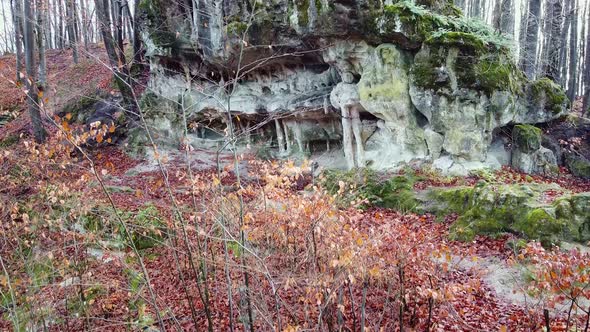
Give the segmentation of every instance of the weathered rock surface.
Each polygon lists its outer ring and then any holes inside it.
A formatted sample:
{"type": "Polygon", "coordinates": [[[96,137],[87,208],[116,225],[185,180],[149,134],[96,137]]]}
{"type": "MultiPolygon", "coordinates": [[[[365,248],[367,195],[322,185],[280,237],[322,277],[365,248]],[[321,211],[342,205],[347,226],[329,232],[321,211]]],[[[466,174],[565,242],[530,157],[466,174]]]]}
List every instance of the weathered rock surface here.
{"type": "MultiPolygon", "coordinates": [[[[347,153],[348,167],[370,165],[377,168],[387,168],[412,159],[449,159],[458,171],[481,167],[490,163],[489,150],[500,128],[517,123],[535,124],[556,119],[567,112],[568,101],[561,89],[547,79],[529,83],[514,64],[508,47],[493,31],[474,24],[448,1],[377,1],[277,0],[258,3],[256,11],[239,2],[224,0],[200,0],[194,9],[160,0],[143,0],[140,5],[143,12],[143,34],[151,67],[150,88],[153,101],[148,112],[157,135],[175,143],[184,138],[195,145],[226,138],[224,131],[230,118],[239,138],[249,142],[263,141],[281,156],[297,153],[311,154],[342,147],[347,153]],[[191,137],[183,138],[184,115],[189,126],[191,137]],[[350,118],[342,106],[353,100],[350,118]],[[347,76],[352,78],[343,89],[343,78],[347,76]]],[[[548,159],[546,150],[534,156],[522,155],[516,159],[548,159]]],[[[500,165],[494,156],[491,163],[500,165]]]]}

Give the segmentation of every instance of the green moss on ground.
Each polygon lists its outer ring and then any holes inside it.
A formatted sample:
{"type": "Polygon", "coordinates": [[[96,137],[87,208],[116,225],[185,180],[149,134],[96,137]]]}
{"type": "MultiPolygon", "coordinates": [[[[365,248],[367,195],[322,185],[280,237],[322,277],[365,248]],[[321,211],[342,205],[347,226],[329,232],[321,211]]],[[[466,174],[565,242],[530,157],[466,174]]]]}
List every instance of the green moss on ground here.
{"type": "Polygon", "coordinates": [[[339,203],[346,207],[351,201],[364,201],[367,203],[363,207],[375,206],[393,209],[406,212],[411,212],[416,210],[420,203],[417,199],[414,193],[413,186],[419,178],[411,170],[402,175],[398,175],[388,178],[381,177],[374,171],[367,169],[357,169],[359,170],[346,171],[330,170],[323,173],[321,179],[322,187],[327,190],[330,194],[335,195],[339,198],[339,203]],[[340,191],[341,186],[345,189],[340,191]]]}
{"type": "Polygon", "coordinates": [[[157,208],[152,205],[147,205],[135,213],[125,213],[123,217],[126,221],[127,229],[130,233],[128,236],[122,226],[119,226],[119,233],[123,236],[122,240],[129,242],[129,238],[138,250],[142,250],[161,245],[164,240],[167,236],[167,228],[157,208]]]}
{"type": "Polygon", "coordinates": [[[5,139],[0,140],[0,149],[5,149],[10,147],[18,143],[20,139],[19,136],[15,135],[10,135],[4,138],[5,139]]]}

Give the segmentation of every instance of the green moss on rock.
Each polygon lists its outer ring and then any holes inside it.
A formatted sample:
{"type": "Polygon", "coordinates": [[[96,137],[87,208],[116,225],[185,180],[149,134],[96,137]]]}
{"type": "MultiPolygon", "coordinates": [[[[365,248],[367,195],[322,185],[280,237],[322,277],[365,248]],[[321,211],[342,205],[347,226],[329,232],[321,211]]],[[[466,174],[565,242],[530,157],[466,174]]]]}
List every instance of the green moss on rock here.
{"type": "Polygon", "coordinates": [[[580,156],[566,156],[566,164],[573,175],[586,179],[590,179],[590,161],[580,156]]]}
{"type": "Polygon", "coordinates": [[[469,48],[477,52],[482,52],[486,50],[486,46],[483,40],[478,36],[472,33],[463,32],[459,31],[443,31],[443,32],[434,34],[426,40],[426,43],[436,45],[440,45],[449,47],[456,46],[456,47],[469,48]]]}
{"type": "Polygon", "coordinates": [[[540,240],[545,245],[556,243],[561,240],[576,241],[584,243],[590,239],[590,193],[571,195],[565,195],[552,203],[546,203],[543,198],[543,193],[550,189],[555,190],[555,185],[535,184],[524,184],[514,185],[479,183],[474,187],[443,188],[432,190],[428,196],[435,204],[430,203],[428,211],[441,215],[446,215],[452,212],[458,213],[459,217],[450,228],[450,237],[456,240],[469,241],[473,239],[475,235],[481,234],[493,237],[506,232],[515,233],[526,239],[540,240]]]}
{"type": "Polygon", "coordinates": [[[403,0],[390,5],[385,6],[381,17],[382,29],[387,33],[395,30],[396,22],[400,21],[403,25],[404,33],[411,39],[418,41],[424,41],[432,37],[441,36],[441,42],[461,43],[480,46],[493,50],[508,51],[510,42],[484,23],[477,20],[463,17],[461,12],[449,1],[437,1],[433,4],[428,0],[417,4],[408,0],[403,0]]]}
{"type": "Polygon", "coordinates": [[[526,82],[523,75],[518,69],[515,64],[510,61],[504,60],[499,56],[488,56],[481,59],[474,64],[474,70],[475,80],[479,86],[479,88],[489,95],[490,95],[495,91],[509,91],[516,94],[522,94],[523,87],[526,82]]]}
{"type": "Polygon", "coordinates": [[[550,110],[554,113],[559,113],[568,106],[569,100],[563,89],[553,81],[547,78],[541,78],[531,83],[531,96],[534,103],[544,103],[546,110],[550,110]]]}
{"type": "Polygon", "coordinates": [[[542,134],[541,129],[531,125],[516,125],[512,131],[512,136],[513,144],[524,153],[528,153],[533,152],[539,150],[541,146],[542,134]]]}
{"type": "Polygon", "coordinates": [[[558,221],[554,215],[547,210],[542,208],[537,208],[530,211],[516,219],[513,228],[521,233],[526,237],[532,239],[550,239],[556,235],[561,233],[564,227],[564,224],[558,221]]]}
{"type": "Polygon", "coordinates": [[[445,65],[446,57],[442,49],[435,47],[424,46],[425,48],[415,56],[415,61],[410,71],[413,84],[424,89],[440,89],[445,87],[449,87],[450,81],[442,75],[440,75],[440,69],[445,65]]]}

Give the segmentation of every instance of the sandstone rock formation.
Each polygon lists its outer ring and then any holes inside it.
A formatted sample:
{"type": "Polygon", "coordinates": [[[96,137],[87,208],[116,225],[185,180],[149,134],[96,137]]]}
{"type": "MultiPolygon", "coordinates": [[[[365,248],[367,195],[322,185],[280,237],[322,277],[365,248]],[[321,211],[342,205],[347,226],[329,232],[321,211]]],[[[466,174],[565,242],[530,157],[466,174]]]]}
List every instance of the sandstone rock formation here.
{"type": "MultiPolygon", "coordinates": [[[[344,150],[338,153],[346,156],[346,167],[364,167],[387,168],[412,159],[442,160],[435,165],[445,165],[467,169],[501,164],[490,150],[503,128],[522,123],[535,124],[556,119],[567,112],[568,101],[560,87],[546,79],[530,83],[514,64],[508,42],[480,23],[467,19],[449,0],[383,1],[361,0],[273,0],[257,2],[254,9],[246,2],[223,0],[198,0],[191,9],[180,3],[161,0],[141,0],[143,22],[142,34],[151,68],[151,74],[145,112],[158,136],[173,142],[185,139],[195,145],[206,144],[223,139],[226,125],[231,121],[239,139],[245,142],[265,142],[276,156],[344,150]],[[183,138],[185,118],[190,130],[189,137],[183,138]]],[[[141,136],[134,136],[136,143],[141,142],[141,136]]]]}

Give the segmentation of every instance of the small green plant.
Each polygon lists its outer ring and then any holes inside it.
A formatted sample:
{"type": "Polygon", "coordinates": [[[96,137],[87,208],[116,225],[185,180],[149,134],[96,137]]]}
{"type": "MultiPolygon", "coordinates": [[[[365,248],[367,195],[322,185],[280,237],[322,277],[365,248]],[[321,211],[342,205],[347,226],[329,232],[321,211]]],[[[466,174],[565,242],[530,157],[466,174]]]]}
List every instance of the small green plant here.
{"type": "Polygon", "coordinates": [[[145,205],[142,209],[135,213],[123,213],[122,218],[126,223],[127,229],[131,234],[126,234],[124,227],[121,225],[118,226],[118,231],[123,241],[129,244],[129,238],[138,250],[148,249],[159,245],[167,236],[166,226],[157,208],[152,205],[145,205]]]}
{"type": "Polygon", "coordinates": [[[0,149],[5,149],[10,147],[18,143],[19,141],[19,137],[15,135],[11,135],[1,140],[0,141],[0,149]]]}
{"type": "Polygon", "coordinates": [[[406,170],[403,174],[390,177],[386,175],[381,176],[374,171],[369,169],[356,169],[348,172],[338,171],[326,171],[321,179],[322,187],[331,194],[337,196],[339,203],[343,206],[358,205],[362,208],[367,208],[373,206],[377,206],[404,211],[414,211],[418,204],[413,191],[413,186],[418,178],[413,170],[406,170]]]}
{"type": "Polygon", "coordinates": [[[99,285],[94,285],[89,287],[84,288],[80,294],[79,294],[73,299],[67,303],[68,310],[81,316],[86,316],[92,306],[98,297],[107,293],[103,286],[99,285]]]}
{"type": "Polygon", "coordinates": [[[142,273],[136,271],[131,269],[125,269],[124,272],[128,278],[129,286],[129,290],[131,297],[128,304],[130,311],[135,312],[136,316],[134,320],[129,323],[134,330],[143,330],[151,326],[155,323],[155,319],[146,311],[147,306],[146,303],[141,296],[141,294],[145,286],[145,279],[142,273]]]}
{"type": "Polygon", "coordinates": [[[325,171],[320,177],[320,181],[321,187],[325,189],[328,193],[337,197],[337,203],[343,207],[347,207],[354,203],[361,203],[361,208],[370,206],[376,204],[382,199],[378,196],[380,189],[380,181],[376,172],[371,169],[355,169],[350,171],[332,170],[325,171]]]}

